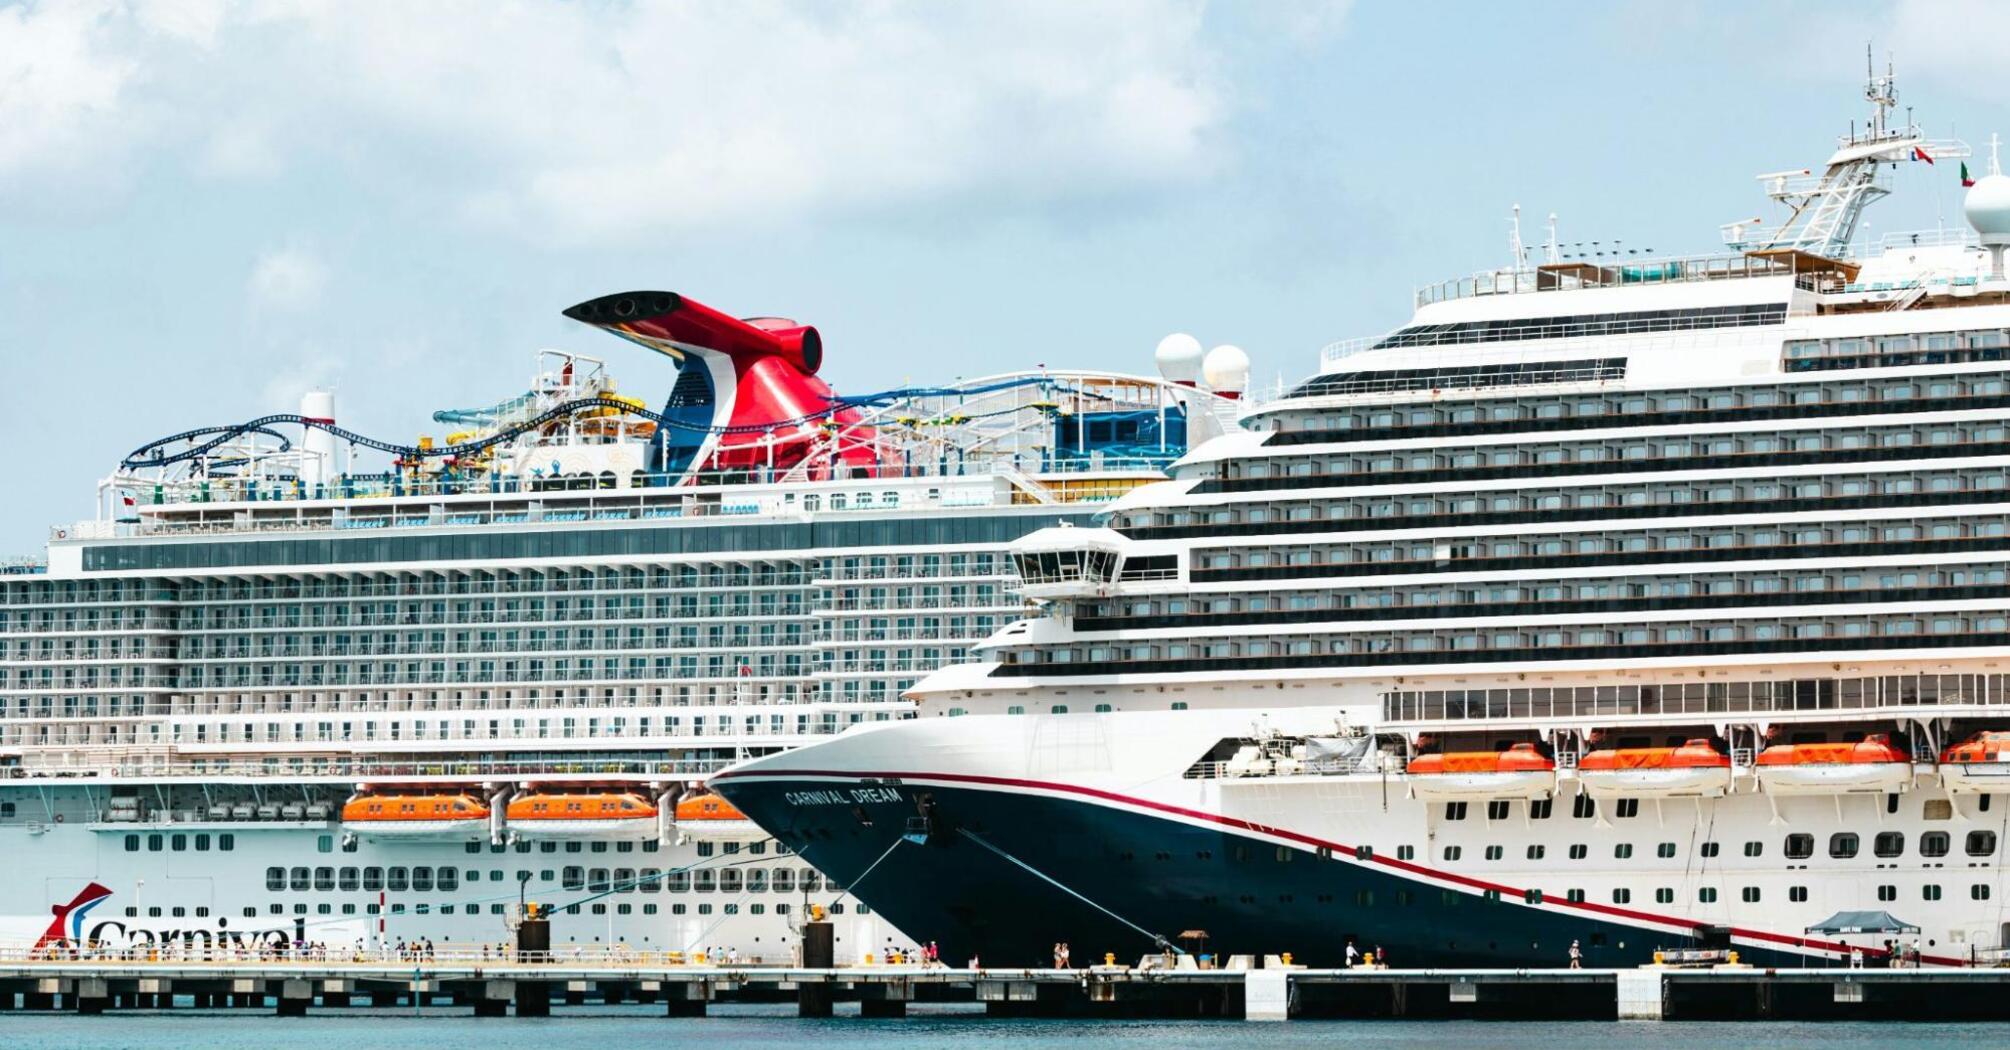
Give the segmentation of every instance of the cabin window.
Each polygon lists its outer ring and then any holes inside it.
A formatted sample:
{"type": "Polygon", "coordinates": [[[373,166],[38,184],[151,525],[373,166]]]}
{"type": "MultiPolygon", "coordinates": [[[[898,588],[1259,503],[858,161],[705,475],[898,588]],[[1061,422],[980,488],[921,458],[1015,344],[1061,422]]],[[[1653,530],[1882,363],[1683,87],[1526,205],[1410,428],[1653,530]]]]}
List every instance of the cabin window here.
{"type": "Polygon", "coordinates": [[[1573,817],[1580,819],[1588,819],[1596,816],[1596,802],[1590,795],[1580,794],[1573,798],[1573,817]]]}
{"type": "Polygon", "coordinates": [[[1937,884],[1929,884],[1922,887],[1922,899],[1928,901],[1937,901],[1942,899],[1942,887],[1937,884]]]}
{"type": "Polygon", "coordinates": [[[1789,900],[1796,903],[1805,903],[1808,899],[1808,888],[1805,886],[1789,886],[1788,894],[1789,900]]]}
{"type": "Polygon", "coordinates": [[[1541,844],[1532,844],[1527,847],[1526,852],[1527,859],[1532,860],[1538,860],[1542,859],[1546,851],[1546,847],[1541,844]]]}
{"type": "Polygon", "coordinates": [[[1509,816],[1509,802],[1505,800],[1493,800],[1488,802],[1488,820],[1493,821],[1506,820],[1509,816]]]}
{"type": "Polygon", "coordinates": [[[1668,887],[1656,888],[1655,895],[1655,900],[1657,904],[1672,904],[1674,900],[1674,890],[1668,887]]]}
{"type": "Polygon", "coordinates": [[[1615,845],[1614,850],[1614,855],[1615,859],[1630,859],[1633,854],[1633,847],[1631,843],[1620,843],[1615,845]]]}
{"type": "Polygon", "coordinates": [[[1991,895],[1991,888],[1989,884],[1983,883],[1971,884],[1971,899],[1980,901],[1983,900],[1989,900],[1991,895]]]}
{"type": "Polygon", "coordinates": [[[1886,902],[1895,901],[1897,896],[1895,885],[1884,884],[1877,887],[1877,900],[1881,902],[1886,902]]]}
{"type": "Polygon", "coordinates": [[[1997,837],[1995,831],[1983,830],[1969,832],[1965,841],[1965,851],[1969,856],[1984,857],[1993,855],[1996,851],[1997,837]]]}
{"type": "Polygon", "coordinates": [[[1785,856],[1790,859],[1806,859],[1812,856],[1814,849],[1814,842],[1812,834],[1802,833],[1794,833],[1786,836],[1784,847],[1785,856]]]}
{"type": "Polygon", "coordinates": [[[1746,903],[1758,903],[1761,899],[1761,892],[1759,887],[1753,886],[1743,887],[1741,894],[1741,899],[1746,903]]]}
{"type": "Polygon", "coordinates": [[[1448,821],[1460,821],[1465,819],[1467,810],[1467,802],[1460,801],[1446,803],[1444,819],[1448,821]]]}
{"type": "Polygon", "coordinates": [[[1553,800],[1545,798],[1545,799],[1532,800],[1529,804],[1529,820],[1540,820],[1549,819],[1553,810],[1553,800]]]}
{"type": "Polygon", "coordinates": [[[1664,859],[1669,858],[1673,858],[1676,854],[1677,844],[1673,842],[1664,842],[1657,845],[1657,856],[1664,859]]]}
{"type": "Polygon", "coordinates": [[[1588,855],[1588,848],[1586,844],[1580,843],[1570,845],[1568,853],[1570,860],[1584,860],[1588,855]]]}
{"type": "Polygon", "coordinates": [[[1843,832],[1837,832],[1830,837],[1828,848],[1829,855],[1836,859],[1847,859],[1856,856],[1860,847],[1859,837],[1855,833],[1843,832]]]}
{"type": "Polygon", "coordinates": [[[1951,840],[1948,833],[1935,831],[1922,834],[1919,841],[1919,850],[1922,857],[1937,858],[1946,856],[1951,849],[1951,840]]]}
{"type": "Polygon", "coordinates": [[[1883,858],[1897,857],[1904,853],[1905,837],[1902,832],[1893,831],[1879,832],[1875,837],[1873,843],[1873,851],[1875,856],[1883,858]]]}
{"type": "Polygon", "coordinates": [[[1502,859],[1504,852],[1503,847],[1499,845],[1488,845],[1485,850],[1485,859],[1489,861],[1497,861],[1502,859]]]}
{"type": "Polygon", "coordinates": [[[1760,841],[1747,841],[1743,847],[1743,854],[1747,857],[1758,857],[1763,855],[1763,843],[1760,841]]]}
{"type": "Polygon", "coordinates": [[[1700,903],[1710,904],[1716,902],[1718,897],[1717,889],[1713,887],[1703,887],[1698,889],[1698,899],[1700,903]]]}
{"type": "Polygon", "coordinates": [[[1461,846],[1452,845],[1444,847],[1442,856],[1445,861],[1456,861],[1460,859],[1462,852],[1461,846]]]}

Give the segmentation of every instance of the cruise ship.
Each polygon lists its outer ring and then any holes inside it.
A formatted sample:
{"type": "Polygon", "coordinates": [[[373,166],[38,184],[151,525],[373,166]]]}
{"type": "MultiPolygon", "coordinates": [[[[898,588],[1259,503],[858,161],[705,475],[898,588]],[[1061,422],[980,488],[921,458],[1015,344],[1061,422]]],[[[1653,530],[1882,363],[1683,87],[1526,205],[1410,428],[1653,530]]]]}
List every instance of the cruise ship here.
{"type": "Polygon", "coordinates": [[[470,951],[504,942],[526,901],[552,912],[554,946],[787,962],[808,904],[826,907],[844,960],[916,943],[700,785],[723,765],[912,712],[900,691],[1026,611],[1007,562],[1008,543],[1043,526],[1087,522],[1094,509],[1152,479],[1195,442],[1233,428],[1247,361],[1234,349],[1181,355],[1179,379],[1044,369],[842,397],[819,378],[825,346],[817,329],[778,318],[739,319],[672,292],[630,292],[583,302],[566,316],[634,343],[658,381],[618,388],[605,360],[545,350],[528,384],[493,404],[435,413],[442,436],[392,443],[339,426],[331,392],[308,393],[300,411],[181,432],[136,448],[100,485],[95,519],[52,529],[46,557],[0,573],[0,855],[0,950],[205,953],[327,948],[376,951],[411,943],[470,951]]]}
{"type": "Polygon", "coordinates": [[[1864,209],[1908,179],[1968,180],[1967,148],[1899,121],[1890,72],[1868,77],[1868,112],[1821,167],[1760,177],[1778,217],[1724,225],[1724,250],[1691,258],[1516,244],[1510,266],[1419,290],[1409,322],[1383,336],[1327,347],[1320,372],[1099,513],[1092,525],[1049,528],[1014,544],[1015,569],[1040,610],[912,689],[920,716],[734,766],[710,783],[741,810],[905,930],[992,965],[1038,962],[1064,941],[1076,958],[1273,954],[1338,966],[1355,950],[1399,966],[1633,965],[1667,952],[1782,966],[1890,958],[1949,966],[1999,959],[2010,938],[2004,871],[2010,784],[2010,436],[2009,183],[1992,156],[1963,202],[1971,230],[1860,237],[1864,209]]]}

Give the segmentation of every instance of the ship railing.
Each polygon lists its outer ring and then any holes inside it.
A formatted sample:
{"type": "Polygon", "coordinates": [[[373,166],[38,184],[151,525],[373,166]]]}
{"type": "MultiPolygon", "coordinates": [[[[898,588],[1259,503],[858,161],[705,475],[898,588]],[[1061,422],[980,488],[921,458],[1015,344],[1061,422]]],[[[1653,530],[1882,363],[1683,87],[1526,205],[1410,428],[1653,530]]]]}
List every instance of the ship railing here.
{"type": "MultiPolygon", "coordinates": [[[[395,598],[399,599],[593,596],[624,597],[646,594],[660,598],[662,589],[675,588],[681,596],[688,591],[711,589],[733,591],[800,588],[827,578],[821,569],[777,568],[740,571],[673,573],[657,570],[622,571],[605,578],[591,571],[583,578],[574,578],[561,568],[540,576],[537,570],[524,570],[532,579],[497,575],[495,570],[470,570],[481,575],[429,579],[442,570],[420,570],[416,573],[362,571],[359,576],[412,577],[378,582],[356,579],[327,584],[309,583],[284,586],[262,585],[228,593],[198,594],[197,600],[219,603],[337,600],[355,598],[395,598]]],[[[85,608],[125,609],[139,604],[167,604],[190,600],[165,591],[90,601],[37,590],[0,604],[5,607],[59,606],[85,608]]],[[[330,621],[306,622],[269,616],[259,618],[243,617],[215,623],[189,622],[190,629],[262,626],[340,626],[330,621]]],[[[764,558],[763,564],[791,559],[764,558]]]]}
{"type": "Polygon", "coordinates": [[[1330,776],[1376,774],[1383,772],[1385,760],[1381,752],[1372,752],[1354,759],[1310,759],[1285,755],[1272,755],[1196,762],[1183,773],[1185,779],[1208,780],[1236,780],[1288,776],[1330,776]]]}
{"type": "Polygon", "coordinates": [[[1419,288],[1414,297],[1415,307],[1482,296],[1507,295],[1579,289],[1789,276],[1797,274],[1793,261],[1735,253],[1713,253],[1701,255],[1670,257],[1648,255],[1574,260],[1527,269],[1518,268],[1484,272],[1419,288]]]}
{"type": "MultiPolygon", "coordinates": [[[[1159,475],[1186,450],[1170,446],[1161,452],[1123,454],[1065,449],[1007,459],[972,459],[941,465],[886,464],[855,467],[851,476],[796,479],[787,472],[766,470],[631,474],[623,483],[610,474],[600,479],[526,479],[512,475],[453,479],[413,478],[396,474],[354,474],[312,486],[286,480],[248,479],[161,482],[139,477],[121,478],[122,487],[137,491],[139,520],[90,520],[51,529],[53,540],[102,539],[164,531],[236,531],[506,524],[662,517],[703,517],[795,513],[805,510],[882,510],[913,506],[987,506],[999,493],[983,484],[1017,470],[1037,488],[1041,479],[1085,475],[1159,475]],[[238,511],[251,516],[230,521],[168,522],[151,515],[155,509],[243,508],[316,503],[332,511],[328,517],[258,517],[255,508],[238,511]],[[862,486],[898,483],[969,483],[939,488],[911,484],[901,489],[871,490],[862,486]],[[466,497],[502,498],[506,505],[487,507],[466,497]],[[427,505],[422,501],[450,498],[463,502],[427,505]]],[[[1082,498],[1057,492],[1051,495],[1063,503],[1082,498]]]]}
{"type": "MultiPolygon", "coordinates": [[[[533,759],[406,760],[289,756],[259,761],[154,757],[136,761],[0,767],[0,779],[15,780],[97,778],[169,777],[294,778],[303,777],[430,778],[592,776],[649,777],[702,777],[730,765],[732,759],[627,759],[589,756],[572,759],[533,759]]],[[[756,739],[749,746],[762,746],[756,739]]]]}

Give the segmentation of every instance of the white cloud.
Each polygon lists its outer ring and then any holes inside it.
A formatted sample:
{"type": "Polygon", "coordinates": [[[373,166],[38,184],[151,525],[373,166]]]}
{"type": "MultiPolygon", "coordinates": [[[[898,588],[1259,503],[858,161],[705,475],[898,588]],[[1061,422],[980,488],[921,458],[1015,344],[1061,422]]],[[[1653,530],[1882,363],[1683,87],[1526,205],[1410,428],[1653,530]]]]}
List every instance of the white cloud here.
{"type": "Polygon", "coordinates": [[[248,283],[248,291],[254,304],[280,310],[300,310],[317,304],[328,281],[328,267],[313,251],[299,246],[291,246],[263,253],[255,262],[248,283]]]}
{"type": "Polygon", "coordinates": [[[113,37],[124,14],[107,1],[24,5],[0,9],[0,177],[67,154],[87,144],[93,135],[109,132],[140,64],[136,57],[120,53],[113,37]]]}
{"type": "MultiPolygon", "coordinates": [[[[209,176],[259,179],[303,163],[345,163],[434,207],[532,235],[611,239],[993,195],[1037,203],[1190,179],[1210,171],[1210,137],[1227,110],[1196,0],[912,5],[894,2],[681,4],[394,2],[151,0],[126,6],[22,8],[1,14],[44,40],[30,49],[39,87],[24,100],[0,90],[0,175],[170,156],[209,176]],[[119,136],[74,137],[68,152],[46,146],[92,113],[119,126],[119,136]],[[43,114],[25,133],[4,131],[23,115],[43,114]]],[[[0,21],[0,72],[12,59],[0,21]]]]}

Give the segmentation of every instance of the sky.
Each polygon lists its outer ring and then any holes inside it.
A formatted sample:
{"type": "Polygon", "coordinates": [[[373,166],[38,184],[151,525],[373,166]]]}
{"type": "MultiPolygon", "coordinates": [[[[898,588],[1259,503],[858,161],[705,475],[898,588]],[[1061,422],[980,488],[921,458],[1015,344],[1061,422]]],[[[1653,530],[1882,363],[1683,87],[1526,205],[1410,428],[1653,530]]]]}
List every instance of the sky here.
{"type": "MultiPolygon", "coordinates": [[[[1866,43],[1897,61],[1900,96],[1930,133],[1982,144],[2005,120],[2000,41],[2010,38],[2010,3],[1354,2],[1150,0],[967,0],[957,3],[268,0],[0,0],[0,446],[12,449],[0,511],[0,554],[39,554],[52,526],[91,517],[96,482],[151,437],[295,408],[306,389],[333,388],[344,425],[391,440],[437,431],[432,409],[492,403],[521,391],[543,346],[605,356],[625,391],[659,402],[673,379],[667,361],[560,317],[563,307],[613,290],[670,289],[737,315],[785,315],[821,329],[832,385],[862,391],[1048,365],[1150,371],[1152,347],[1173,330],[1246,348],[1260,385],[1312,373],[1320,345],[1401,325],[1416,287],[1505,264],[1509,208],[1520,203],[1531,242],[1554,211],[1562,236],[1685,254],[1717,250],[1720,224],[1771,213],[1752,175],[1819,164],[1865,107],[1860,97],[1866,43]]],[[[1869,216],[1870,235],[1961,222],[1952,165],[1913,165],[1869,216]]]]}

